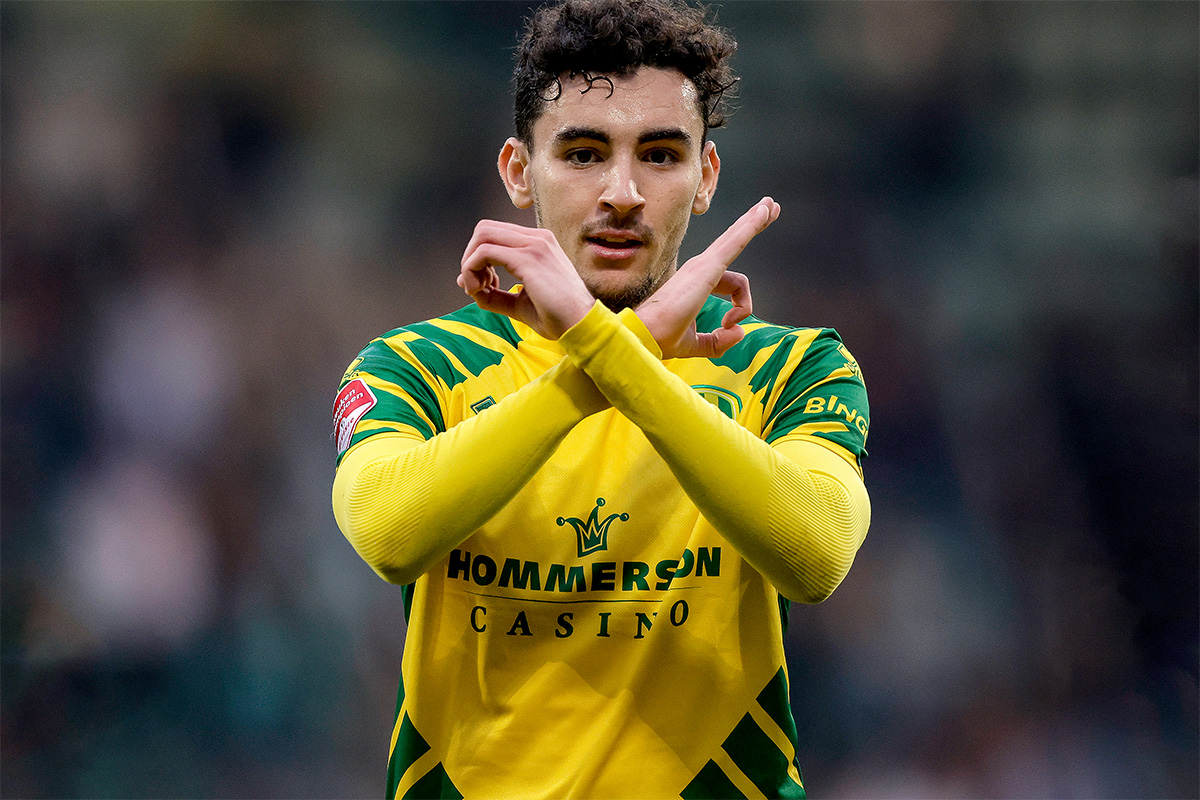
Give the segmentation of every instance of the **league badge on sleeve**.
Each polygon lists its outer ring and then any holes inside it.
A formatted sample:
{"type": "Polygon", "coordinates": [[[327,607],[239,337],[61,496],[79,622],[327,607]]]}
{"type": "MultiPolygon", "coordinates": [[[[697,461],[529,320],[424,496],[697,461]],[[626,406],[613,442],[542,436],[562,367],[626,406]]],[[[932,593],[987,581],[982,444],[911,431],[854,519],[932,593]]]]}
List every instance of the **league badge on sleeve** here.
{"type": "Polygon", "coordinates": [[[352,439],[356,425],[367,412],[378,402],[370,387],[360,378],[356,378],[344,386],[338,394],[335,401],[333,419],[337,452],[340,454],[348,448],[352,439]]]}

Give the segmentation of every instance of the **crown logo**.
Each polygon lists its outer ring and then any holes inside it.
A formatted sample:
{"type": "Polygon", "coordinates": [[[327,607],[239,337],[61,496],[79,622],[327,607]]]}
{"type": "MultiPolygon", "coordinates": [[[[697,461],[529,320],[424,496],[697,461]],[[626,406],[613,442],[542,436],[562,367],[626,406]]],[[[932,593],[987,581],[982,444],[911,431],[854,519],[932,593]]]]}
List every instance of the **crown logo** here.
{"type": "Polygon", "coordinates": [[[599,521],[599,509],[605,505],[605,498],[598,498],[594,507],[586,521],[571,517],[558,517],[556,521],[558,526],[563,526],[569,522],[577,534],[578,554],[580,558],[595,552],[607,550],[607,539],[610,526],[615,520],[626,521],[630,518],[628,513],[612,514],[606,517],[603,521],[599,521]]]}

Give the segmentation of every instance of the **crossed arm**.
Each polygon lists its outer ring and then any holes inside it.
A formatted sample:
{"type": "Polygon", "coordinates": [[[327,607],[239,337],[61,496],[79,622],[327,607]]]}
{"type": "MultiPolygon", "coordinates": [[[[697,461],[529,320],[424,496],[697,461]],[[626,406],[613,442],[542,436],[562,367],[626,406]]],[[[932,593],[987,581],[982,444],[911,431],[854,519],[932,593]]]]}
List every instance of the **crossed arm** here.
{"type": "Polygon", "coordinates": [[[742,338],[738,323],[750,313],[748,281],[727,268],[749,241],[778,217],[778,206],[765,198],[698,256],[686,263],[642,307],[617,316],[595,302],[550,233],[496,222],[480,223],[465,255],[459,282],[481,307],[521,319],[547,338],[558,338],[569,357],[494,407],[426,441],[398,434],[372,436],[345,456],[335,479],[333,503],[339,525],[363,558],[388,581],[410,583],[487,521],[527,483],[576,423],[611,404],[642,429],[706,519],[788,599],[816,603],[828,596],[844,577],[869,526],[870,502],[858,473],[839,454],[811,441],[785,439],[771,446],[720,413],[662,365],[661,357],[717,356],[742,338]],[[735,304],[717,331],[698,334],[693,320],[708,293],[729,293],[735,304]],[[499,289],[497,264],[515,275],[524,286],[516,295],[499,289]],[[456,475],[455,482],[433,481],[437,475],[456,475]]]}

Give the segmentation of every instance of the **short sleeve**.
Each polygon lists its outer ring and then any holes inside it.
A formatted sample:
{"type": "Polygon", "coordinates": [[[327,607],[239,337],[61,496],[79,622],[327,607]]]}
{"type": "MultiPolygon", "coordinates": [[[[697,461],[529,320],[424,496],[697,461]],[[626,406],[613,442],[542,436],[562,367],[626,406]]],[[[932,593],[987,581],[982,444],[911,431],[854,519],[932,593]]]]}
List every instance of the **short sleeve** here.
{"type": "Polygon", "coordinates": [[[422,361],[419,344],[426,344],[403,335],[403,328],[369,343],[351,363],[342,377],[333,407],[333,434],[338,460],[352,447],[370,436],[387,432],[416,433],[427,440],[445,429],[444,399],[439,380],[422,361]]]}
{"type": "Polygon", "coordinates": [[[835,444],[849,452],[858,463],[867,454],[865,446],[870,424],[868,399],[865,384],[857,361],[833,329],[821,329],[808,345],[790,373],[764,420],[763,438],[769,443],[790,435],[810,435],[835,444]]]}

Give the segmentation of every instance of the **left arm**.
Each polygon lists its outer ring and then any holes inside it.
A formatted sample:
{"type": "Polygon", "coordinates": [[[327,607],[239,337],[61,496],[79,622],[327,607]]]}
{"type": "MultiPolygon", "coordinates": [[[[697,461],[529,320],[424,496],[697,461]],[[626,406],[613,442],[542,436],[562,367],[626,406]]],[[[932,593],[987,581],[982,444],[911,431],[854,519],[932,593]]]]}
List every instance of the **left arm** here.
{"type": "Polygon", "coordinates": [[[792,439],[769,445],[718,411],[663,365],[654,339],[632,311],[616,316],[597,303],[585,317],[558,339],[570,358],[590,376],[605,397],[644,432],[706,519],[788,599],[817,603],[829,596],[846,575],[870,524],[870,503],[863,481],[850,463],[831,450],[812,441],[792,439]]]}
{"type": "Polygon", "coordinates": [[[717,357],[743,337],[738,323],[751,312],[748,281],[727,268],[753,238],[778,218],[779,204],[765,197],[713,242],[703,253],[689,260],[635,312],[627,310],[619,318],[592,297],[550,232],[489,221],[481,222],[463,258],[458,284],[483,308],[520,319],[548,338],[558,339],[571,360],[588,375],[610,402],[643,431],[708,521],[787,598],[816,603],[826,598],[845,576],[869,525],[871,505],[857,471],[836,453],[812,441],[792,440],[769,445],[708,404],[662,364],[661,357],[717,357]],[[697,333],[694,318],[710,292],[728,293],[735,303],[715,332],[697,333]],[[496,266],[514,275],[524,286],[514,294],[500,290],[496,266]]]}

